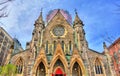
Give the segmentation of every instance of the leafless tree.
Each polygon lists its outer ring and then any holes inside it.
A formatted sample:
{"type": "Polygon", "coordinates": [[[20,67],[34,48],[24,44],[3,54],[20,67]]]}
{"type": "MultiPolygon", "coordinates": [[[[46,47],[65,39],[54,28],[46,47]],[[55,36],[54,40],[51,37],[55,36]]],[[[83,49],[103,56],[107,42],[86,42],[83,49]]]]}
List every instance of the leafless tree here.
{"type": "Polygon", "coordinates": [[[107,31],[104,32],[104,33],[100,35],[101,39],[106,42],[110,45],[113,43],[114,39],[116,39],[116,37],[112,35],[107,31]]]}
{"type": "Polygon", "coordinates": [[[7,17],[9,13],[7,10],[7,8],[10,2],[15,1],[13,0],[0,0],[0,18],[7,17]]]}
{"type": "Polygon", "coordinates": [[[120,14],[120,3],[114,3],[117,8],[116,9],[115,13],[120,14]]]}

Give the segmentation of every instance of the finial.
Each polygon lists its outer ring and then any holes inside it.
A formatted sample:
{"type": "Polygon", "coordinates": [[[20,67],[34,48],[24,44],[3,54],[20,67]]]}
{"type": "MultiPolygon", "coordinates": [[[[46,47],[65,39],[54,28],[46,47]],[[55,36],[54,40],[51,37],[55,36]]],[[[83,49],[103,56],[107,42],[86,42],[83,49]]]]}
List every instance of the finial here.
{"type": "Polygon", "coordinates": [[[75,14],[77,14],[77,9],[75,9],[75,14]]]}
{"type": "Polygon", "coordinates": [[[103,42],[103,47],[106,48],[107,47],[105,42],[103,42]]]}
{"type": "Polygon", "coordinates": [[[108,52],[108,49],[105,42],[103,42],[104,51],[107,55],[108,52]]]}
{"type": "Polygon", "coordinates": [[[42,15],[43,8],[41,8],[41,13],[42,15]]]}
{"type": "Polygon", "coordinates": [[[60,9],[58,9],[58,12],[60,12],[60,9]]]}
{"type": "Polygon", "coordinates": [[[42,12],[43,8],[41,8],[40,14],[38,18],[35,22],[38,23],[44,23],[42,15],[42,12]]]}

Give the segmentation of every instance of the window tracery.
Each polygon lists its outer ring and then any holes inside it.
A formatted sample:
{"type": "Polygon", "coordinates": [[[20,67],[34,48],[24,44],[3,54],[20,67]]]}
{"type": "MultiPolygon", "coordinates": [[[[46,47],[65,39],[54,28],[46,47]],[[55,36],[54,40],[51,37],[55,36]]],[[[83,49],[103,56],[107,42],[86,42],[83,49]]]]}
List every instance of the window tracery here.
{"type": "Polygon", "coordinates": [[[64,41],[62,41],[61,45],[62,43],[62,49],[64,52],[64,41]]]}
{"type": "Polygon", "coordinates": [[[56,41],[54,41],[54,52],[56,48],[56,41]]]}
{"type": "Polygon", "coordinates": [[[103,71],[102,66],[98,58],[95,60],[95,70],[96,74],[103,74],[103,71]]]}
{"type": "Polygon", "coordinates": [[[23,60],[21,58],[17,61],[16,66],[16,73],[21,74],[23,70],[23,60]]]}
{"type": "Polygon", "coordinates": [[[46,43],[46,53],[48,53],[48,40],[46,43]]]}

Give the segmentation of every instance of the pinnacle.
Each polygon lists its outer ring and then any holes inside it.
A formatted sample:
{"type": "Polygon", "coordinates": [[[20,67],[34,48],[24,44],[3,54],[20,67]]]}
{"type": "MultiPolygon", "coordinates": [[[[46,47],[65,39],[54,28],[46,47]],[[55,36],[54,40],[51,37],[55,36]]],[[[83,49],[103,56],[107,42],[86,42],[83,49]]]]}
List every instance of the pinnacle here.
{"type": "Polygon", "coordinates": [[[42,10],[41,8],[40,16],[38,18],[36,22],[39,23],[44,23],[42,15],[42,10]]]}
{"type": "Polygon", "coordinates": [[[74,22],[74,25],[80,23],[78,24],[82,24],[82,22],[79,17],[77,11],[75,9],[75,14],[76,14],[74,22]]]}

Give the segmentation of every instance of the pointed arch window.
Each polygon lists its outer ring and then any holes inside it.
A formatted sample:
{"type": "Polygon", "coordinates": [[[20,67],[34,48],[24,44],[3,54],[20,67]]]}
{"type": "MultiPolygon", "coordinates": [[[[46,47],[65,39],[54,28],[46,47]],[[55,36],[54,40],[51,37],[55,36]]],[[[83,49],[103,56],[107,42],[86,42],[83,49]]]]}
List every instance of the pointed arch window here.
{"type": "Polygon", "coordinates": [[[23,60],[21,58],[17,61],[16,68],[16,73],[21,74],[23,70],[23,60]]]}
{"type": "Polygon", "coordinates": [[[64,52],[64,42],[63,40],[61,44],[62,45],[62,49],[64,52]]]}
{"type": "Polygon", "coordinates": [[[97,58],[95,62],[95,70],[96,74],[103,74],[103,71],[102,66],[98,58],[97,58]]]}
{"type": "Polygon", "coordinates": [[[54,41],[54,52],[56,48],[56,41],[54,41]]]}
{"type": "Polygon", "coordinates": [[[72,52],[72,46],[71,41],[69,41],[69,45],[70,55],[72,52]]]}
{"type": "Polygon", "coordinates": [[[61,66],[64,70],[64,66],[61,60],[59,59],[58,59],[55,64],[54,67],[61,66]]]}
{"type": "Polygon", "coordinates": [[[46,53],[48,53],[48,41],[46,41],[46,53]]]}

